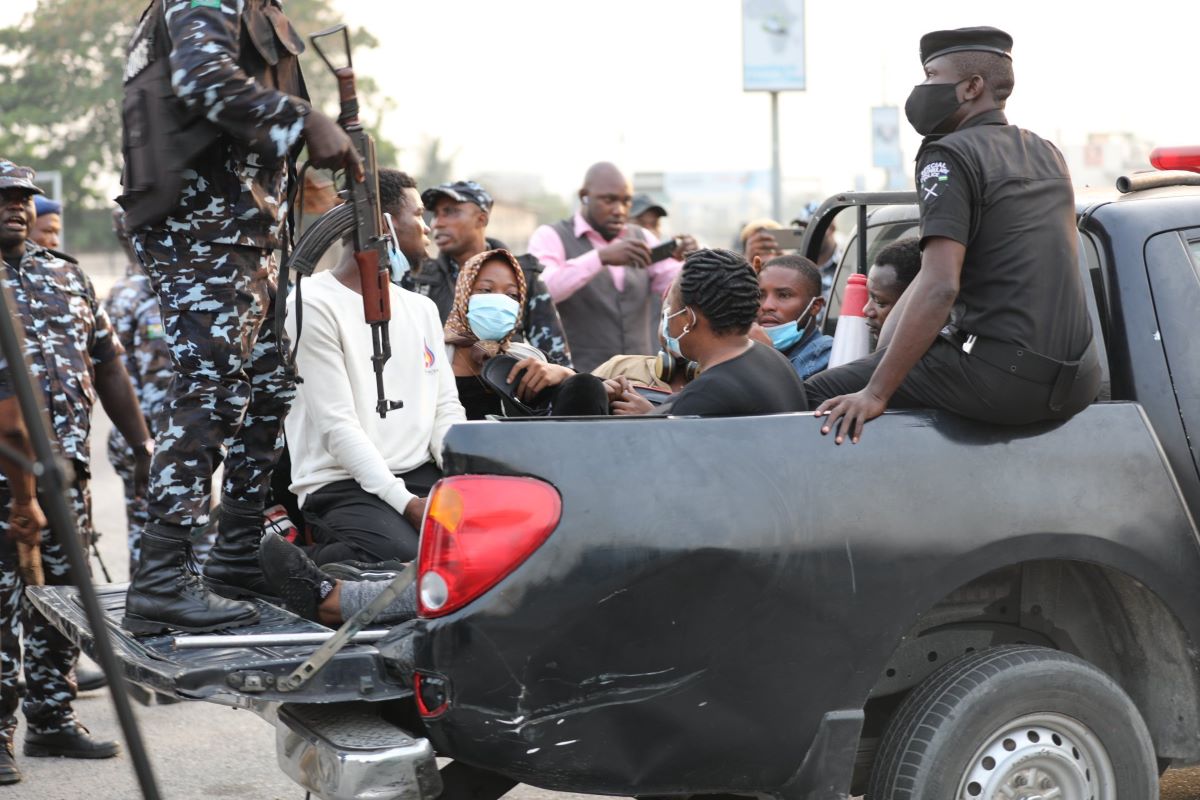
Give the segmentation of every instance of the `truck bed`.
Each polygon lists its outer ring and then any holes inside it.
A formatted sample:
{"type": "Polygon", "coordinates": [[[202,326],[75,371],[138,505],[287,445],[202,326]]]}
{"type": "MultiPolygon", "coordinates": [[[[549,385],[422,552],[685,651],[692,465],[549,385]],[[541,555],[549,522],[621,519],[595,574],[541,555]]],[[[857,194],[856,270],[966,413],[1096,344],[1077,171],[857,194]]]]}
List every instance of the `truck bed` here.
{"type": "MultiPolygon", "coordinates": [[[[394,669],[389,669],[376,645],[350,644],[299,690],[283,692],[276,688],[281,678],[289,674],[310,655],[317,645],[219,647],[199,649],[178,649],[174,643],[190,634],[135,637],[120,628],[127,584],[112,584],[97,587],[98,598],[107,618],[109,634],[128,681],[152,691],[180,699],[196,699],[241,706],[259,702],[330,703],[356,700],[389,700],[411,695],[411,688],[394,669]]],[[[90,655],[95,655],[95,644],[76,588],[63,586],[31,587],[26,591],[34,605],[61,631],[90,655]]],[[[228,635],[331,633],[329,629],[262,601],[256,601],[260,614],[259,623],[222,632],[228,635]]]]}

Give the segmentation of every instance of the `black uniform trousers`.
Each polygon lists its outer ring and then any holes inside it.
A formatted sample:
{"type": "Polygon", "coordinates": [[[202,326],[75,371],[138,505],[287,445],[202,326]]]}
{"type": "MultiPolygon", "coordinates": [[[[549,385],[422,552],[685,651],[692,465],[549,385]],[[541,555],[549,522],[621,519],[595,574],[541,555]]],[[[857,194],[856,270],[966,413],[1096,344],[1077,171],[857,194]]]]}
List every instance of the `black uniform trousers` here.
{"type": "MultiPolygon", "coordinates": [[[[416,559],[420,534],[401,513],[381,498],[364,490],[354,479],[348,479],[323,486],[306,497],[302,510],[314,543],[308,550],[309,557],[318,565],[348,561],[374,563],[387,560],[410,561],[416,559]]],[[[410,492],[425,498],[442,475],[434,463],[429,462],[401,476],[410,492]]]]}
{"type": "MultiPolygon", "coordinates": [[[[1094,347],[1090,347],[1071,390],[1058,412],[1049,408],[1053,384],[1036,383],[1008,373],[966,353],[949,338],[939,337],[908,374],[888,403],[889,409],[934,408],[944,409],[975,420],[1016,426],[1046,420],[1067,419],[1095,400],[1099,389],[1100,371],[1094,347]]],[[[813,408],[826,399],[859,391],[865,388],[887,348],[881,348],[867,357],[814,375],[805,382],[805,389],[813,408]]]]}

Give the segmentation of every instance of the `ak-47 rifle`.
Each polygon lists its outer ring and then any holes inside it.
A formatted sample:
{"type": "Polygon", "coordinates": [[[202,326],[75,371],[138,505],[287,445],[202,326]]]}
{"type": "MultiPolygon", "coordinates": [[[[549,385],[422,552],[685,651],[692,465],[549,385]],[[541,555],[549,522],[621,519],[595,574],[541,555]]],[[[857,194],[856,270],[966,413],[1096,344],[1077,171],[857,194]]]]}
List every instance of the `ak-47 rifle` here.
{"type": "Polygon", "coordinates": [[[371,326],[373,349],[372,360],[377,386],[377,412],[382,419],[390,411],[403,407],[403,402],[386,400],[383,377],[384,367],[391,355],[389,324],[391,320],[390,295],[390,275],[379,200],[378,177],[374,140],[360,122],[348,27],[339,25],[311,36],[314,48],[338,81],[340,108],[338,121],[354,143],[362,160],[364,179],[357,182],[351,174],[346,175],[348,200],[355,211],[354,249],[361,282],[365,321],[371,326]],[[320,44],[320,39],[342,33],[346,66],[336,67],[326,55],[320,44]]]}

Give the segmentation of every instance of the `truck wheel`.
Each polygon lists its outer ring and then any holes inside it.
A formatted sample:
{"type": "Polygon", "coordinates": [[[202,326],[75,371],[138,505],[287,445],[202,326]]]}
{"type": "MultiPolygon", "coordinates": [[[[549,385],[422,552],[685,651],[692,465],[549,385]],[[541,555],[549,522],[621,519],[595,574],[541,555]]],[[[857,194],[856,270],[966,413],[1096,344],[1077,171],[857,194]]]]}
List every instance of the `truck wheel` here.
{"type": "Polygon", "coordinates": [[[1157,764],[1149,734],[1137,708],[1118,685],[1094,666],[1069,654],[1035,646],[1005,646],[970,654],[948,664],[915,689],[898,709],[880,745],[870,783],[869,800],[1033,800],[1040,797],[1061,800],[1153,800],[1158,798],[1157,764]]]}

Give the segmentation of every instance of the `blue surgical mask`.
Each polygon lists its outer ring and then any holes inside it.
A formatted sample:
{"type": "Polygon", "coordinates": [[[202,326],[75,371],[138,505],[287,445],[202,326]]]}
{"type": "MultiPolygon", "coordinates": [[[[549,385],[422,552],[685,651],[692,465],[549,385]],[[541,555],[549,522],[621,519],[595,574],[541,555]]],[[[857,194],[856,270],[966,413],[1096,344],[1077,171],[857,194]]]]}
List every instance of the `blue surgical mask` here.
{"type": "Polygon", "coordinates": [[[469,302],[467,320],[471,329],[481,341],[499,341],[512,332],[518,319],[520,307],[517,301],[506,295],[497,293],[471,295],[469,302]]]}
{"type": "Polygon", "coordinates": [[[672,314],[665,314],[662,318],[660,326],[660,336],[668,351],[677,358],[683,358],[684,356],[680,348],[680,341],[691,329],[691,323],[687,324],[679,337],[674,338],[669,335],[668,320],[690,310],[686,307],[672,314]]]}
{"type": "Polygon", "coordinates": [[[767,333],[776,349],[780,351],[788,350],[801,340],[808,325],[812,320],[811,310],[817,299],[813,298],[796,321],[770,327],[764,326],[763,330],[767,333]]]}
{"type": "Polygon", "coordinates": [[[393,284],[402,285],[402,279],[411,269],[410,263],[400,248],[391,213],[385,212],[383,216],[388,229],[389,235],[387,242],[387,253],[389,261],[390,279],[393,284]]]}
{"type": "Polygon", "coordinates": [[[797,321],[774,326],[764,326],[764,330],[770,338],[775,348],[780,351],[786,351],[795,345],[800,339],[802,335],[802,331],[797,321]]]}
{"type": "Polygon", "coordinates": [[[388,252],[390,275],[390,279],[393,284],[400,285],[403,278],[410,270],[410,263],[407,258],[393,243],[389,242],[387,247],[388,252]]]}

